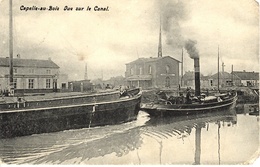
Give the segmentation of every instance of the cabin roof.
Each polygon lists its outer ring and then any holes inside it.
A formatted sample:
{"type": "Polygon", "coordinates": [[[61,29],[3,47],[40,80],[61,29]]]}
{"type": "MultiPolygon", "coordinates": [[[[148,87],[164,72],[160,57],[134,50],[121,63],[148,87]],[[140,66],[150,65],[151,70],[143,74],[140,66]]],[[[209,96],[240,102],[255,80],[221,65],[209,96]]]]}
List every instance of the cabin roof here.
{"type": "MultiPolygon", "coordinates": [[[[59,66],[51,60],[46,60],[32,59],[28,59],[14,58],[13,61],[13,67],[26,67],[43,68],[59,68],[59,66]]],[[[1,58],[0,56],[0,68],[1,66],[4,67],[9,67],[9,58],[1,58]]]]}

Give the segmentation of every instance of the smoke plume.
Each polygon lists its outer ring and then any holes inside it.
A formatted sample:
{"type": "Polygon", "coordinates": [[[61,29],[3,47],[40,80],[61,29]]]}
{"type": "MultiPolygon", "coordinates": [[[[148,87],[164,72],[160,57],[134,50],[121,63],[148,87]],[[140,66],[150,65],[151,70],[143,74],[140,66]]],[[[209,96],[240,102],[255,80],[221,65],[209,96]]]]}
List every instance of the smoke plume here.
{"type": "Polygon", "coordinates": [[[184,44],[184,40],[182,35],[181,28],[179,22],[187,18],[187,13],[185,9],[185,5],[184,5],[183,1],[173,0],[162,0],[164,1],[159,1],[160,5],[161,16],[161,20],[163,32],[164,32],[166,37],[166,41],[167,45],[169,45],[174,48],[182,48],[184,44]]]}
{"type": "Polygon", "coordinates": [[[185,48],[187,51],[190,57],[190,58],[194,59],[195,58],[199,58],[199,53],[195,46],[197,43],[198,42],[189,39],[189,41],[188,39],[185,43],[185,48]]]}

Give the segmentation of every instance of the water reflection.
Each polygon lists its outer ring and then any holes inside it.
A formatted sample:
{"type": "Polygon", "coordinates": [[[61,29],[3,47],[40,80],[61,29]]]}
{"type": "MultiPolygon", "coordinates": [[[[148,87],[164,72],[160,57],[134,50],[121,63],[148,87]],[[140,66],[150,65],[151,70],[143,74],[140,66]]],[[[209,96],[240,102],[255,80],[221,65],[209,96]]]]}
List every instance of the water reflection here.
{"type": "Polygon", "coordinates": [[[230,111],[226,110],[228,111],[223,111],[211,113],[202,114],[186,116],[171,117],[165,118],[151,118],[148,122],[147,120],[145,129],[146,128],[145,132],[149,133],[149,135],[152,135],[157,136],[154,134],[159,134],[158,136],[162,137],[173,136],[171,135],[177,136],[181,137],[179,138],[185,137],[191,133],[192,129],[197,127],[199,126],[204,128],[207,127],[208,129],[209,123],[213,122],[217,124],[219,121],[223,122],[223,127],[225,122],[226,122],[227,126],[231,125],[236,124],[237,120],[236,119],[236,114],[234,110],[230,110],[230,111]]]}
{"type": "MultiPolygon", "coordinates": [[[[185,137],[189,136],[194,128],[195,130],[195,143],[194,163],[192,164],[200,164],[201,148],[201,130],[202,128],[206,128],[208,130],[210,123],[214,123],[218,125],[218,153],[219,165],[220,163],[220,134],[219,129],[223,126],[227,125],[228,126],[234,125],[237,123],[237,119],[236,114],[234,110],[229,110],[231,111],[224,111],[212,113],[202,114],[187,116],[173,117],[156,119],[154,118],[150,119],[146,124],[146,129],[144,134],[151,137],[156,138],[165,138],[172,137],[173,135],[183,139],[185,137]]],[[[161,143],[160,146],[162,147],[161,143]]],[[[162,148],[159,149],[162,150],[162,148]]]]}
{"type": "Polygon", "coordinates": [[[188,116],[184,116],[164,118],[151,118],[143,112],[140,112],[138,119],[132,122],[120,125],[100,127],[88,129],[84,129],[72,130],[54,133],[45,134],[41,134],[11,139],[4,139],[0,140],[0,156],[3,162],[11,164],[130,164],[180,164],[184,163],[193,164],[221,164],[222,159],[228,150],[223,150],[222,144],[226,144],[227,140],[221,140],[229,137],[229,133],[221,133],[221,128],[233,127],[238,122],[236,113],[234,110],[188,116]],[[214,148],[205,150],[205,145],[210,145],[218,147],[217,149],[214,148]],[[212,154],[217,150],[217,158],[212,154]]]}
{"type": "Polygon", "coordinates": [[[136,122],[125,124],[123,126],[109,126],[89,129],[73,130],[55,133],[44,134],[40,134],[29,136],[23,137],[19,137],[12,139],[4,139],[0,140],[0,156],[3,162],[9,163],[22,164],[26,163],[33,164],[61,164],[69,160],[80,158],[80,161],[86,161],[92,158],[104,156],[108,154],[115,153],[117,157],[120,157],[140,147],[142,143],[140,136],[140,125],[136,122]]]}
{"type": "Polygon", "coordinates": [[[252,104],[237,104],[235,108],[237,114],[247,114],[252,115],[259,116],[259,105],[258,103],[254,103],[252,104]]]}

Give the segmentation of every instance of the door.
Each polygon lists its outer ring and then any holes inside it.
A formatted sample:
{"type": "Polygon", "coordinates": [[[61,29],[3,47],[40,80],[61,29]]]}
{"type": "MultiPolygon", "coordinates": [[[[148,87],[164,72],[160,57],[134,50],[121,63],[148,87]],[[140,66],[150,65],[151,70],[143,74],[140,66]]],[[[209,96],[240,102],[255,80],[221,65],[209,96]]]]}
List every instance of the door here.
{"type": "Polygon", "coordinates": [[[166,77],[165,82],[165,87],[168,87],[169,89],[170,85],[170,78],[168,77],[166,77]]]}

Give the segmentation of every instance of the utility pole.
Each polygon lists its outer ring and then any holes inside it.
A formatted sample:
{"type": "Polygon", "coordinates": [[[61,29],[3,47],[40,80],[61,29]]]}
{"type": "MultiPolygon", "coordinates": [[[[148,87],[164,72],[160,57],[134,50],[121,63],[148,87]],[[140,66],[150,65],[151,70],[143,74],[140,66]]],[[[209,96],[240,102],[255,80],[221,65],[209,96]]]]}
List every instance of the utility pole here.
{"type": "Polygon", "coordinates": [[[224,68],[225,66],[223,61],[222,64],[222,70],[221,83],[222,86],[225,85],[225,81],[224,68]]]}
{"type": "Polygon", "coordinates": [[[12,0],[9,0],[9,79],[10,93],[12,97],[14,94],[13,76],[13,17],[12,4],[12,0]]]}

